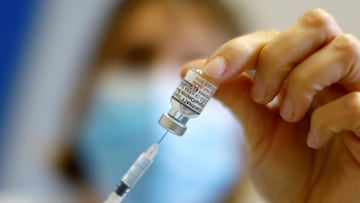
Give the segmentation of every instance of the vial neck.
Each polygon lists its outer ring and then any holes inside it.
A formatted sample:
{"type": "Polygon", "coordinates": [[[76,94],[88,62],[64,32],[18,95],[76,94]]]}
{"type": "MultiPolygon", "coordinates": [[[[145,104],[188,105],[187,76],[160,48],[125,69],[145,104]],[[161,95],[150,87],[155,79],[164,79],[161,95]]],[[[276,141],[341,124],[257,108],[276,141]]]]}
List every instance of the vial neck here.
{"type": "Polygon", "coordinates": [[[172,107],[168,113],[168,115],[172,117],[182,123],[185,124],[188,122],[189,118],[184,115],[180,112],[176,110],[173,108],[172,107]]]}

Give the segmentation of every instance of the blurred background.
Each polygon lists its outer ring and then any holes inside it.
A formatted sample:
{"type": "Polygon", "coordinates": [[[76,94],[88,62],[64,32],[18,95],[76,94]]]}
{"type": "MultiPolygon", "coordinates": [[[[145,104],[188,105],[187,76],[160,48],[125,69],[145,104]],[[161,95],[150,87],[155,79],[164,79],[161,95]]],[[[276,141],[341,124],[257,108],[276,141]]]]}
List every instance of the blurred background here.
{"type": "MultiPolygon", "coordinates": [[[[360,17],[358,10],[360,2],[354,0],[312,1],[259,0],[247,1],[228,0],[218,1],[133,0],[128,1],[114,0],[71,0],[65,1],[15,0],[1,3],[0,64],[0,202],[100,202],[111,190],[137,156],[160,137],[164,131],[157,123],[159,116],[170,109],[169,99],[180,80],[178,75],[179,69],[184,62],[211,54],[219,45],[236,36],[253,31],[272,28],[282,30],[295,20],[306,10],[317,7],[324,8],[334,16],[344,31],[360,38],[360,28],[355,24],[360,17]]],[[[150,171],[129,195],[127,202],[180,202],[240,202],[243,191],[244,161],[242,157],[241,127],[221,105],[213,100],[199,118],[190,121],[185,137],[168,136],[160,148],[159,155],[150,171]]]]}

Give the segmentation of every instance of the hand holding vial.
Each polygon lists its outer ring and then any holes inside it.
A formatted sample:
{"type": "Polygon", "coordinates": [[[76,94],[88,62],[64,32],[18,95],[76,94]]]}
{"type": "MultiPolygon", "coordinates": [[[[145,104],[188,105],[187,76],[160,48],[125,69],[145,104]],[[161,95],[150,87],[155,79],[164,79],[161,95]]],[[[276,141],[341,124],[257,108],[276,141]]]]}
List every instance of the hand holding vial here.
{"type": "Polygon", "coordinates": [[[245,133],[246,149],[252,181],[268,202],[359,202],[360,198],[360,54],[360,43],[354,36],[343,33],[332,16],[322,9],[315,9],[307,12],[293,24],[283,31],[261,31],[236,38],[226,43],[207,59],[191,62],[184,67],[183,76],[190,67],[200,67],[211,80],[220,85],[214,96],[231,109],[243,125],[245,133]],[[254,78],[245,72],[249,70],[255,70],[254,78]]]}

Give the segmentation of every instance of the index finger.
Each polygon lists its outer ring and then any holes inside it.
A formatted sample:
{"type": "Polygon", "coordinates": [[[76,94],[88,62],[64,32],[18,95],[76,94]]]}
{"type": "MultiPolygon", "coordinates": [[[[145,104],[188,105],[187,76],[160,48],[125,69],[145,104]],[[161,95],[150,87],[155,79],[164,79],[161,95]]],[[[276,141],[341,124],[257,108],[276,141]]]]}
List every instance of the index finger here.
{"type": "Polygon", "coordinates": [[[199,68],[203,69],[206,75],[210,76],[214,82],[218,83],[222,83],[238,75],[242,72],[249,69],[254,69],[256,66],[258,56],[261,50],[278,32],[273,30],[269,30],[267,31],[261,31],[242,36],[231,40],[226,43],[217,50],[206,60],[195,61],[188,64],[184,66],[182,73],[186,72],[187,69],[195,64],[200,66],[199,68]]]}

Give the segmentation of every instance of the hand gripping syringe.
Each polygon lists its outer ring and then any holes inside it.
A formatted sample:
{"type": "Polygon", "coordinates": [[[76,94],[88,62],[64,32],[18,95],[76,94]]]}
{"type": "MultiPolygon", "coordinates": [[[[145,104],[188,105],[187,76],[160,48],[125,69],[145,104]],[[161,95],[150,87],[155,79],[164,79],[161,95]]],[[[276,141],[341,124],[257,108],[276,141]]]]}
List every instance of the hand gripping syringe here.
{"type": "Polygon", "coordinates": [[[120,183],[117,185],[116,189],[112,192],[111,193],[105,201],[104,203],[121,203],[125,197],[132,187],[134,187],[137,182],[150,166],[153,162],[154,157],[157,153],[159,145],[159,142],[150,146],[147,151],[140,154],[140,155],[134,163],[126,173],[121,179],[120,183]]]}

